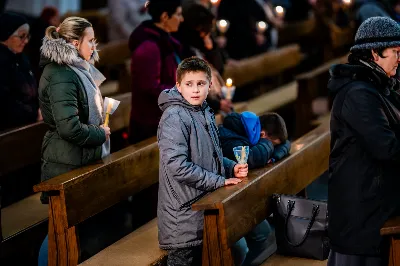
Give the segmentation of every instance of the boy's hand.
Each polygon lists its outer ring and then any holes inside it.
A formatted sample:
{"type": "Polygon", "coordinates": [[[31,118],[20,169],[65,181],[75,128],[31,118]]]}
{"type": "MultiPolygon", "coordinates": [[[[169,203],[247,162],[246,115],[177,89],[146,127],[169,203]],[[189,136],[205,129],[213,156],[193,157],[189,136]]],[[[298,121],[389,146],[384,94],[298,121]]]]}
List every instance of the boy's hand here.
{"type": "Polygon", "coordinates": [[[234,176],[237,178],[243,178],[247,177],[248,171],[248,164],[236,164],[234,168],[234,176]]]}
{"type": "Polygon", "coordinates": [[[231,185],[235,185],[243,181],[241,180],[243,179],[233,178],[228,178],[230,179],[225,179],[225,186],[231,185]]]}

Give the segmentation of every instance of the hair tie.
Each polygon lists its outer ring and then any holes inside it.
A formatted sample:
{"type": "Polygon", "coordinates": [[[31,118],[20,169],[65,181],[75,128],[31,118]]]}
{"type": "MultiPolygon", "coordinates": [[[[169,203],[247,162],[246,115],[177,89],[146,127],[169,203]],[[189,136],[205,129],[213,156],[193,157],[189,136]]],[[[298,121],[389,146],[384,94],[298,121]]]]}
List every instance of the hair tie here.
{"type": "Polygon", "coordinates": [[[61,27],[57,27],[56,30],[56,32],[59,32],[60,28],[61,27]]]}

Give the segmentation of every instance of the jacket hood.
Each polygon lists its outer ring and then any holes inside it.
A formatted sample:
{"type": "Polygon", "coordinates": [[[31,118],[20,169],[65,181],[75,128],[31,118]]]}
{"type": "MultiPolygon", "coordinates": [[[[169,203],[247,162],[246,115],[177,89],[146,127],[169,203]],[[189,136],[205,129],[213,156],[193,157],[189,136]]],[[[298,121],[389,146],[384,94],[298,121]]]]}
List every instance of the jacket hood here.
{"type": "Polygon", "coordinates": [[[243,124],[241,120],[241,117],[239,113],[231,113],[224,118],[223,123],[223,127],[230,130],[237,134],[241,136],[247,136],[246,131],[243,124]]]}
{"type": "Polygon", "coordinates": [[[129,48],[131,52],[135,51],[143,42],[151,40],[158,43],[162,54],[166,54],[169,52],[180,51],[181,47],[179,42],[175,39],[168,33],[157,27],[152,20],[148,20],[143,22],[134,30],[130,36],[129,41],[129,48]]]}
{"type": "Polygon", "coordinates": [[[158,103],[159,107],[163,112],[170,106],[174,105],[178,105],[190,110],[195,111],[204,111],[208,106],[206,102],[203,103],[202,106],[194,106],[192,105],[185,99],[183,97],[179,92],[175,86],[174,88],[165,90],[161,92],[158,99],[158,103]]]}
{"type": "Polygon", "coordinates": [[[374,84],[378,88],[383,90],[381,92],[388,96],[390,90],[394,89],[397,90],[399,86],[399,84],[395,78],[390,78],[385,75],[379,71],[365,65],[343,64],[338,64],[332,66],[330,70],[330,75],[331,77],[328,83],[328,88],[331,93],[335,95],[346,85],[352,81],[363,81],[374,84]]]}
{"type": "MultiPolygon", "coordinates": [[[[40,65],[43,66],[53,62],[58,64],[75,65],[80,63],[83,59],[79,55],[77,50],[72,44],[67,42],[63,38],[53,39],[49,39],[46,37],[43,38],[43,43],[40,49],[41,51],[41,58],[40,65]]],[[[95,49],[93,53],[91,58],[90,63],[93,64],[99,60],[98,51],[95,49]]]]}
{"type": "Polygon", "coordinates": [[[241,122],[243,123],[246,133],[247,136],[251,144],[252,145],[253,145],[257,144],[260,138],[261,129],[260,120],[258,116],[252,112],[246,111],[241,114],[241,122]]]}

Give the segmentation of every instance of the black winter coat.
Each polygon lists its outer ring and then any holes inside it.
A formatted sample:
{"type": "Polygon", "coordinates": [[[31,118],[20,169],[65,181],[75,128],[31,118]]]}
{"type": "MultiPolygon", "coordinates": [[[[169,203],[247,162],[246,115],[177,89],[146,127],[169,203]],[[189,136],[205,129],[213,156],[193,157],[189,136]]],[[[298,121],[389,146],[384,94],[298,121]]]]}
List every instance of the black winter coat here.
{"type": "Polygon", "coordinates": [[[329,192],[328,199],[329,221],[329,235],[333,250],[345,254],[368,255],[379,255],[381,247],[380,229],[388,218],[394,214],[400,202],[399,194],[400,152],[399,130],[400,118],[398,94],[393,88],[398,88],[398,84],[393,83],[393,80],[365,65],[336,65],[331,68],[331,77],[328,87],[334,97],[333,105],[331,113],[331,150],[329,166],[329,192]]]}
{"type": "Polygon", "coordinates": [[[0,107],[0,112],[4,118],[0,124],[0,131],[4,131],[13,128],[33,123],[37,121],[39,105],[38,98],[37,83],[35,79],[28,60],[24,54],[15,54],[4,45],[0,44],[0,98],[1,102],[0,107]]]}

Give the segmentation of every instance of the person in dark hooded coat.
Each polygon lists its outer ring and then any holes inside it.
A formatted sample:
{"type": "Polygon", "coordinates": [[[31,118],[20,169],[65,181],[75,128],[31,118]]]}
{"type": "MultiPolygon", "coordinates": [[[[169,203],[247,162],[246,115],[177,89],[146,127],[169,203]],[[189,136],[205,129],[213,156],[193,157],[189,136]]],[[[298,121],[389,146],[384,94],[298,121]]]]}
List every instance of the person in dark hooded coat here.
{"type": "Polygon", "coordinates": [[[331,77],[328,87],[334,98],[331,114],[331,150],[329,164],[328,204],[329,216],[329,225],[328,232],[332,249],[329,257],[328,266],[338,265],[361,266],[385,265],[384,258],[388,256],[382,246],[382,239],[380,235],[380,229],[388,219],[396,213],[400,204],[399,192],[400,152],[399,129],[400,118],[399,83],[394,77],[400,60],[400,26],[394,20],[384,17],[372,17],[363,22],[356,33],[355,44],[350,50],[349,64],[333,66],[330,71],[331,77]]]}
{"type": "Polygon", "coordinates": [[[219,127],[220,134],[220,138],[224,156],[234,160],[235,156],[232,149],[237,146],[249,146],[249,151],[248,164],[250,169],[258,168],[264,166],[272,159],[273,162],[281,159],[289,153],[291,145],[287,139],[288,137],[285,123],[281,116],[275,113],[270,113],[259,117],[250,112],[243,112],[242,114],[234,113],[228,115],[224,120],[223,125],[219,127]]]}
{"type": "Polygon", "coordinates": [[[156,135],[158,124],[162,114],[157,104],[158,97],[161,92],[174,86],[176,81],[176,70],[181,60],[180,52],[181,44],[169,34],[178,31],[178,27],[183,20],[181,4],[181,0],[152,0],[148,6],[148,11],[153,20],[143,21],[132,33],[129,40],[129,47],[132,53],[131,60],[132,92],[132,105],[129,130],[129,139],[132,144],[136,143],[156,135]]]}

